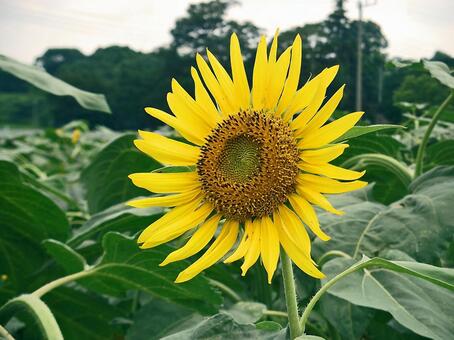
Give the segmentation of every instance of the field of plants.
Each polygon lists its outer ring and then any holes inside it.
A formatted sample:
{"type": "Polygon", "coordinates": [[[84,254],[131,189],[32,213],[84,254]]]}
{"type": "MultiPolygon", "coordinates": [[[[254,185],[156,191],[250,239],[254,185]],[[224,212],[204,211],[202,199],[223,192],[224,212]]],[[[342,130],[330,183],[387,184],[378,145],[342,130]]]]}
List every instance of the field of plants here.
{"type": "MultiPolygon", "coordinates": [[[[8,339],[183,339],[286,339],[290,337],[280,265],[272,284],[268,284],[263,266],[258,262],[245,277],[241,277],[238,263],[215,265],[189,282],[174,283],[177,274],[191,263],[191,259],[160,267],[159,263],[174,249],[184,244],[189,235],[152,249],[140,250],[136,242],[137,234],[162,215],[166,208],[135,209],[124,204],[131,199],[151,194],[134,186],[127,175],[137,172],[168,171],[160,163],[138,151],[133,144],[136,132],[121,133],[102,127],[91,129],[82,121],[74,121],[55,129],[0,129],[0,313],[1,337],[8,339]]],[[[330,203],[346,212],[341,217],[318,210],[321,228],[332,238],[327,242],[313,240],[312,257],[327,277],[321,281],[312,278],[295,268],[296,289],[301,317],[299,321],[304,332],[298,339],[452,339],[454,332],[454,208],[454,124],[440,118],[453,95],[454,79],[446,65],[439,62],[424,62],[427,72],[451,90],[451,94],[434,110],[406,114],[401,125],[358,126],[339,139],[348,141],[350,147],[335,163],[347,168],[366,171],[367,187],[347,194],[329,196],[330,203]]],[[[21,77],[46,90],[73,95],[83,106],[103,105],[102,99],[77,92],[63,84],[22,69],[21,77]]],[[[169,130],[163,129],[159,133],[170,135],[169,130]]]]}

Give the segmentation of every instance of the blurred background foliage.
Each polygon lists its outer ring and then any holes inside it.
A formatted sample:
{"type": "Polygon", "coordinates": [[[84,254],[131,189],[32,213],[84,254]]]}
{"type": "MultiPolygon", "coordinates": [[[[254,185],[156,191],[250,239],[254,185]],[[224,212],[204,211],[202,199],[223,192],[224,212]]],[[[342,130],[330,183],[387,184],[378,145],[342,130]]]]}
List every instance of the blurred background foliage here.
{"type": "MultiPolygon", "coordinates": [[[[149,53],[137,52],[125,46],[112,46],[98,49],[91,55],[85,55],[75,48],[50,49],[36,59],[36,64],[43,67],[50,74],[84,90],[105,94],[113,112],[111,116],[84,110],[72,98],[51,96],[6,73],[0,71],[0,124],[20,126],[50,127],[65,124],[75,119],[84,119],[91,126],[102,125],[118,130],[144,128],[155,129],[160,123],[144,114],[143,108],[147,106],[168,109],[164,94],[170,89],[170,82],[173,76],[185,87],[189,89],[193,86],[189,70],[194,61],[195,52],[204,54],[207,47],[229,68],[228,48],[231,32],[237,32],[241,42],[247,70],[251,71],[254,58],[254,49],[263,30],[250,22],[239,22],[227,19],[226,13],[231,6],[240,5],[236,0],[215,0],[190,5],[185,16],[177,20],[171,32],[172,42],[149,53]]],[[[379,26],[370,20],[363,23],[363,104],[367,119],[372,122],[401,122],[403,112],[413,111],[406,103],[413,103],[430,110],[446,97],[448,90],[428,75],[420,64],[402,68],[395,66],[406,62],[387,59],[385,52],[387,41],[379,26]]],[[[355,98],[356,52],[358,22],[347,17],[342,0],[335,0],[333,12],[322,22],[305,24],[280,33],[280,46],[282,50],[289,46],[298,32],[303,38],[303,70],[300,82],[305,82],[311,75],[316,74],[324,68],[337,64],[341,65],[341,69],[331,89],[333,91],[345,83],[347,87],[340,110],[353,110],[355,98]]],[[[445,62],[450,68],[454,67],[454,58],[442,52],[436,52],[431,59],[445,62]]],[[[454,111],[453,105],[446,111],[454,111]]]]}

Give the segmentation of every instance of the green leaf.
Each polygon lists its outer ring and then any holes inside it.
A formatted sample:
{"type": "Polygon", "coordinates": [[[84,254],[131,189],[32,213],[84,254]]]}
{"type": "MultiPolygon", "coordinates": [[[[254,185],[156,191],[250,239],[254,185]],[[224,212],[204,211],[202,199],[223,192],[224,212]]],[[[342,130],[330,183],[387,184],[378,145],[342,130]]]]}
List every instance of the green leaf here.
{"type": "Polygon", "coordinates": [[[64,336],[65,340],[77,340],[81,339],[88,340],[120,339],[122,335],[122,330],[112,324],[114,320],[120,318],[124,318],[126,313],[122,308],[110,304],[107,299],[83,291],[65,287],[59,287],[45,295],[43,299],[52,311],[59,325],[64,336]]]}
{"type": "Polygon", "coordinates": [[[441,165],[454,165],[454,140],[444,140],[446,141],[441,141],[433,144],[427,147],[425,154],[426,154],[426,160],[424,163],[425,169],[430,169],[436,166],[441,165]]]}
{"type": "MultiPolygon", "coordinates": [[[[454,202],[454,167],[437,168],[416,179],[410,186],[411,193],[388,207],[374,202],[366,201],[342,207],[345,212],[344,216],[337,216],[327,213],[319,214],[320,223],[325,232],[333,238],[328,242],[324,242],[317,239],[314,242],[314,253],[317,258],[329,250],[340,250],[356,258],[364,254],[368,256],[375,256],[384,249],[395,249],[403,251],[419,261],[427,263],[438,263],[440,258],[448,246],[449,236],[454,226],[454,212],[449,202],[454,202]]],[[[342,200],[343,195],[337,196],[337,201],[342,200]]],[[[336,206],[336,202],[332,203],[336,206]]]]}
{"type": "Polygon", "coordinates": [[[115,232],[108,232],[103,239],[103,247],[105,252],[99,264],[92,269],[93,273],[88,277],[80,280],[80,283],[91,289],[103,294],[119,296],[129,289],[139,289],[161,298],[196,310],[202,313],[211,313],[217,311],[222,301],[222,296],[218,291],[211,287],[208,281],[203,275],[199,275],[188,282],[177,284],[173,282],[180,271],[189,266],[189,261],[182,261],[163,267],[158,266],[163,261],[167,254],[173,250],[170,246],[164,245],[155,248],[144,250],[139,249],[136,240],[115,232]]]}
{"type": "Polygon", "coordinates": [[[83,270],[88,266],[84,258],[69,246],[59,241],[51,239],[43,240],[43,245],[47,252],[53,257],[55,261],[63,267],[68,274],[75,273],[83,270]]]}
{"type": "Polygon", "coordinates": [[[341,279],[328,290],[329,293],[357,305],[383,310],[388,312],[401,324],[416,333],[434,339],[447,339],[454,331],[454,326],[449,316],[454,314],[454,269],[441,268],[421,263],[401,261],[389,261],[379,258],[365,259],[357,263],[351,259],[337,258],[324,265],[323,270],[328,277],[321,282],[324,284],[333,277],[348,268],[355,266],[358,270],[341,279]]]}
{"type": "Polygon", "coordinates": [[[387,204],[401,198],[408,193],[408,187],[413,176],[412,173],[406,165],[398,161],[394,158],[383,154],[368,153],[358,155],[347,160],[342,165],[342,167],[366,170],[366,174],[362,179],[369,182],[374,182],[374,196],[377,201],[387,204]]]}
{"type": "Polygon", "coordinates": [[[162,165],[136,149],[132,141],[138,137],[132,134],[128,134],[119,137],[102,149],[88,167],[84,169],[81,175],[81,181],[87,192],[86,197],[90,213],[95,213],[103,210],[114,204],[126,201],[131,198],[143,195],[149,195],[148,191],[134,186],[128,176],[129,174],[137,172],[146,172],[154,170],[162,165]]]}
{"type": "Polygon", "coordinates": [[[282,330],[282,326],[278,323],[273,321],[263,321],[256,323],[256,328],[260,330],[271,331],[278,331],[282,330]]]}
{"type": "Polygon", "coordinates": [[[439,61],[435,61],[423,60],[423,64],[425,68],[429,71],[432,77],[436,79],[444,85],[452,89],[454,89],[454,78],[451,74],[451,72],[448,66],[444,63],[439,61]]]}
{"type": "Polygon", "coordinates": [[[355,305],[345,300],[329,294],[325,294],[320,301],[321,311],[323,315],[340,335],[344,339],[354,340],[363,338],[363,336],[367,328],[375,313],[373,309],[363,307],[355,305]]]}
{"type": "Polygon", "coordinates": [[[238,302],[226,311],[223,311],[230,315],[237,323],[242,324],[247,324],[254,323],[260,319],[263,315],[264,311],[267,309],[265,305],[261,303],[253,302],[238,302]]]}
{"type": "Polygon", "coordinates": [[[333,143],[336,143],[347,140],[367,134],[383,130],[392,129],[399,129],[404,127],[400,125],[388,124],[376,124],[378,125],[360,126],[356,126],[351,129],[348,131],[343,135],[336,139],[333,143]]]}
{"type": "Polygon", "coordinates": [[[63,336],[59,327],[52,313],[48,307],[43,301],[31,294],[23,294],[9,301],[0,308],[0,324],[6,324],[9,319],[15,315],[19,315],[21,319],[24,317],[29,327],[35,326],[38,328],[44,339],[59,340],[63,340],[63,336]]]}
{"type": "Polygon", "coordinates": [[[71,96],[84,108],[91,110],[111,113],[109,106],[103,94],[97,94],[81,90],[49,74],[44,70],[38,67],[24,64],[5,56],[0,55],[0,69],[13,75],[47,92],[60,96],[71,96]]]}
{"type": "Polygon", "coordinates": [[[308,335],[302,335],[294,339],[297,340],[326,340],[323,338],[318,336],[308,335]]]}
{"type": "Polygon", "coordinates": [[[128,232],[134,234],[141,230],[162,216],[163,210],[164,209],[156,207],[148,208],[133,208],[122,203],[109,207],[109,208],[94,215],[77,230],[72,238],[66,243],[72,247],[76,247],[86,240],[97,240],[108,231],[115,231],[124,233],[128,232]]]}
{"type": "Polygon", "coordinates": [[[162,340],[176,340],[199,339],[213,340],[218,339],[232,340],[243,339],[269,339],[284,340],[285,338],[286,330],[272,331],[258,329],[253,325],[243,325],[236,323],[232,317],[224,313],[220,313],[213,316],[186,330],[162,338],[162,340]]]}
{"type": "Polygon", "coordinates": [[[6,161],[0,161],[0,226],[2,233],[0,240],[0,266],[2,274],[8,275],[6,286],[17,292],[22,291],[28,283],[28,277],[40,267],[48,257],[41,245],[42,241],[49,238],[61,241],[66,241],[69,231],[69,226],[64,212],[50,199],[22,182],[19,171],[15,165],[6,161]]]}
{"type": "Polygon", "coordinates": [[[192,326],[203,320],[203,317],[199,314],[190,309],[158,299],[154,299],[139,309],[135,315],[132,326],[128,330],[126,337],[127,340],[142,340],[146,334],[147,339],[152,340],[157,340],[168,335],[176,333],[192,326]]]}

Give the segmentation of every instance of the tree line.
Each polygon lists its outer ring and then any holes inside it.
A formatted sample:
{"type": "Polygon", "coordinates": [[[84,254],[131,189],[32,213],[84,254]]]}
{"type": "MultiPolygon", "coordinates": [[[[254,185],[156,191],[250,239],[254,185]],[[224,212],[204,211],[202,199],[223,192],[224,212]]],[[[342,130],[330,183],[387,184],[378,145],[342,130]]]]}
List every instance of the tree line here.
{"type": "MultiPolygon", "coordinates": [[[[90,55],[85,55],[76,49],[49,49],[35,61],[48,72],[81,89],[105,94],[113,112],[111,116],[85,110],[79,107],[73,99],[50,96],[5,73],[0,72],[0,123],[40,126],[58,126],[75,119],[84,119],[92,125],[102,124],[117,129],[156,128],[160,122],[148,118],[143,109],[146,105],[168,110],[165,95],[170,89],[170,80],[175,77],[190,92],[193,86],[189,68],[194,64],[195,53],[205,54],[205,48],[210,49],[229,69],[229,39],[232,32],[236,32],[241,42],[247,70],[252,71],[256,45],[263,30],[250,22],[239,22],[227,19],[227,12],[230,7],[239,4],[233,0],[212,0],[190,5],[185,16],[177,20],[171,32],[172,42],[149,53],[136,52],[128,47],[114,46],[99,49],[90,55]]],[[[387,58],[385,52],[387,41],[379,26],[371,21],[364,21],[363,29],[363,108],[366,112],[366,118],[374,122],[386,121],[397,122],[401,120],[403,112],[412,104],[437,105],[446,95],[446,90],[427,74],[418,63],[404,68],[395,66],[401,64],[387,58]]],[[[335,0],[333,12],[322,22],[310,23],[280,32],[279,39],[281,52],[292,43],[297,32],[303,37],[303,65],[300,84],[324,68],[337,64],[342,65],[339,74],[331,88],[333,92],[343,84],[347,86],[340,110],[353,111],[355,102],[356,51],[357,45],[358,21],[349,19],[346,15],[343,0],[335,0]]],[[[431,59],[443,61],[453,68],[454,60],[451,56],[437,51],[431,59]]]]}

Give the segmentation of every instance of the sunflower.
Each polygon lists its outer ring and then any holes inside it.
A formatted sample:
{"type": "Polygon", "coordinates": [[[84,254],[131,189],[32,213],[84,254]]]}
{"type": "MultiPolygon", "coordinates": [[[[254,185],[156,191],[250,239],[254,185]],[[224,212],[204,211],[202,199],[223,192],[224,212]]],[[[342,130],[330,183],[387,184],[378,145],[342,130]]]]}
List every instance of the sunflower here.
{"type": "Polygon", "coordinates": [[[207,60],[198,54],[196,58],[197,68],[190,68],[195,88],[194,98],[184,90],[176,80],[172,79],[172,91],[167,94],[167,101],[173,115],[154,108],[145,108],[146,112],[176,130],[186,141],[177,141],[153,132],[139,131],[140,139],[134,142],[138,149],[164,164],[174,166],[175,172],[134,173],[129,176],[135,185],[161,195],[129,202],[133,207],[173,207],[167,213],[147,227],[139,236],[138,242],[143,249],[154,247],[172,240],[186,233],[192,233],[185,245],[170,253],[160,265],[164,265],[193,256],[210,244],[202,256],[177,276],[176,282],[187,281],[222,259],[227,263],[243,259],[242,276],[260,257],[270,282],[276,270],[281,247],[301,270],[315,278],[324,277],[311,258],[311,240],[306,228],[325,242],[329,237],[320,227],[313,204],[335,214],[343,213],[333,207],[323,194],[343,193],[364,187],[366,182],[356,180],[365,173],[338,167],[329,163],[342,154],[349,145],[332,143],[356,124],[364,112],[350,113],[337,120],[327,123],[343,95],[344,85],[325,101],[326,90],[338,71],[338,66],[327,68],[299,88],[302,53],[302,44],[300,36],[278,58],[277,53],[278,34],[276,32],[268,54],[265,36],[260,38],[256,53],[251,90],[246,74],[237,34],[231,35],[230,50],[231,76],[211,52],[207,50],[207,60]],[[189,170],[181,173],[181,166],[189,170]]]}

